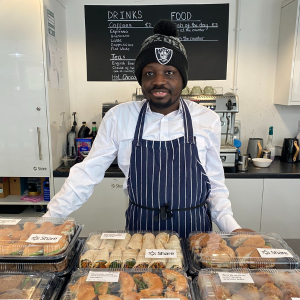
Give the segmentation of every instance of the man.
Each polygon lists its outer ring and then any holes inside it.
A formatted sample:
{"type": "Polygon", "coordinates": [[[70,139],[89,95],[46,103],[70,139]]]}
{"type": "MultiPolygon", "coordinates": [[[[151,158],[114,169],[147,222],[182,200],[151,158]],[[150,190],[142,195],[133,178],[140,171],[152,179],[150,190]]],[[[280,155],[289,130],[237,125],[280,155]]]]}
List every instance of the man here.
{"type": "Polygon", "coordinates": [[[188,78],[188,61],[184,46],[179,40],[176,26],[172,21],[162,20],[154,28],[154,34],[145,40],[135,62],[135,74],[146,99],[140,102],[130,102],[118,105],[108,112],[102,122],[92,148],[88,156],[83,162],[72,167],[69,177],[60,191],[50,202],[45,217],[64,217],[80,207],[91,195],[95,186],[103,179],[106,170],[117,155],[119,165],[126,177],[123,187],[125,192],[129,197],[129,206],[126,212],[126,226],[128,230],[175,230],[184,238],[192,231],[211,231],[211,218],[221,230],[232,231],[240,227],[233,218],[227,189],[224,183],[224,173],[219,155],[220,141],[220,120],[217,114],[198,104],[184,100],[180,97],[182,89],[186,87],[188,78]]]}

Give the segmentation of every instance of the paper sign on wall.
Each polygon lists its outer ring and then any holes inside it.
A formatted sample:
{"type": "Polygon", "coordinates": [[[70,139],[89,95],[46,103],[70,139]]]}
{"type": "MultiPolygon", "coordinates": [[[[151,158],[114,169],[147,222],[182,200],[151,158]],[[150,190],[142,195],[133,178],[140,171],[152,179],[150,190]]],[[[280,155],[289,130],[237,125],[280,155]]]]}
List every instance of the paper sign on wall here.
{"type": "Polygon", "coordinates": [[[14,225],[18,224],[21,219],[9,219],[1,218],[0,221],[0,225],[14,225]]]}
{"type": "Polygon", "coordinates": [[[126,233],[102,233],[101,237],[99,238],[102,239],[125,239],[126,235],[126,233]]]}
{"type": "Polygon", "coordinates": [[[119,278],[119,273],[121,272],[100,272],[90,271],[86,280],[86,281],[90,281],[109,282],[118,282],[119,278]]]}
{"type": "Polygon", "coordinates": [[[262,258],[280,258],[293,257],[293,256],[288,250],[284,249],[271,249],[261,248],[257,248],[257,249],[259,253],[262,258]]]}
{"type": "Polygon", "coordinates": [[[145,256],[145,258],[177,258],[177,252],[174,248],[174,250],[170,249],[146,249],[145,256]]]}
{"type": "Polygon", "coordinates": [[[56,243],[61,239],[62,235],[58,235],[40,234],[33,234],[25,241],[28,243],[42,243],[40,242],[47,243],[56,243]]]}
{"type": "Polygon", "coordinates": [[[248,273],[236,273],[224,272],[220,272],[219,275],[221,282],[227,282],[244,283],[254,283],[254,282],[250,274],[248,273]]]}

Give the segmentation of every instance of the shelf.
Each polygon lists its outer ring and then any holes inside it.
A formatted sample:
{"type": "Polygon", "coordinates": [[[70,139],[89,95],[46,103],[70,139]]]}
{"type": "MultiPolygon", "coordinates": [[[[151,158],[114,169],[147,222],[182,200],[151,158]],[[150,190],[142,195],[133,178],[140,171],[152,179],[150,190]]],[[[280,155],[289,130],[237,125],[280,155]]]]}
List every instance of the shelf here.
{"type": "Polygon", "coordinates": [[[37,212],[32,208],[34,207],[28,206],[22,213],[18,214],[6,214],[0,213],[1,217],[5,218],[14,217],[42,217],[44,214],[44,212],[37,212]]]}
{"type": "Polygon", "coordinates": [[[5,198],[1,198],[0,201],[0,205],[48,205],[49,201],[44,201],[33,203],[35,202],[26,201],[22,201],[20,200],[22,196],[21,196],[10,195],[5,198]]]}

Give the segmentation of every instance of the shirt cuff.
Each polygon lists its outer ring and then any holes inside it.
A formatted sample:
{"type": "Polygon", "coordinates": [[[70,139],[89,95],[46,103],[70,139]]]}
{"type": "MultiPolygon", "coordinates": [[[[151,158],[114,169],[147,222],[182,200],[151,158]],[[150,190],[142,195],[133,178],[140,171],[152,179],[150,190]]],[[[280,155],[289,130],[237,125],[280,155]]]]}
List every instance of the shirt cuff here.
{"type": "Polygon", "coordinates": [[[217,220],[214,221],[218,227],[220,231],[231,232],[236,229],[242,228],[241,227],[236,221],[230,214],[225,214],[221,219],[217,220]]]}

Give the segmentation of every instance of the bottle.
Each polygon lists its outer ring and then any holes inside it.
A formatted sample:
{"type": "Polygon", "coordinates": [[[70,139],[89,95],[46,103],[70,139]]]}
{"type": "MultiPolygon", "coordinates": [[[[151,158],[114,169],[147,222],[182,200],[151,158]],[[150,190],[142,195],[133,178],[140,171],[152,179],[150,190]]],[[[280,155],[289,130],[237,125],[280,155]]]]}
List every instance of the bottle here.
{"type": "Polygon", "coordinates": [[[92,135],[92,139],[91,143],[93,144],[94,141],[96,137],[97,133],[97,129],[96,122],[92,122],[92,132],[91,137],[92,135]]]}
{"type": "Polygon", "coordinates": [[[83,120],[82,125],[78,133],[78,138],[85,138],[89,136],[89,132],[90,130],[87,126],[85,120],[84,122],[83,120]]]}
{"type": "Polygon", "coordinates": [[[265,149],[271,151],[271,160],[274,160],[275,156],[275,148],[272,143],[273,139],[273,126],[269,127],[269,133],[267,143],[265,147],[265,149]]]}

